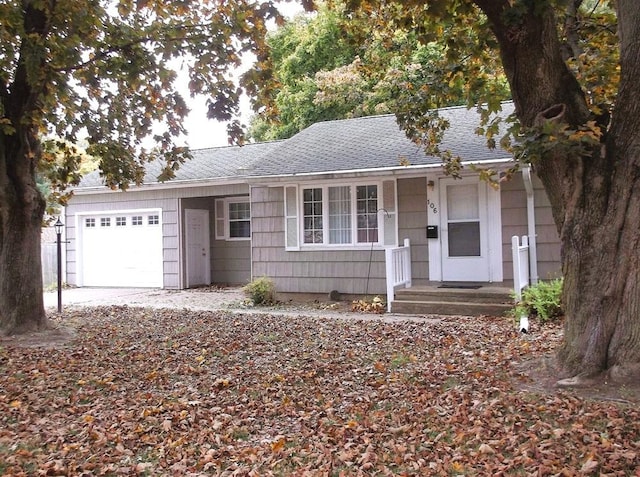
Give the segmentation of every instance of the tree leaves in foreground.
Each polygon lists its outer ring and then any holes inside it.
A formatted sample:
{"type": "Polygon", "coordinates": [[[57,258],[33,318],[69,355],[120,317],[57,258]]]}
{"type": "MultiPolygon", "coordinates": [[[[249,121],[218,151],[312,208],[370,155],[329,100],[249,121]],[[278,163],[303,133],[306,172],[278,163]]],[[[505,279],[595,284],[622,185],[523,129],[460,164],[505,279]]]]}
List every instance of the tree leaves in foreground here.
{"type": "Polygon", "coordinates": [[[522,363],[546,355],[560,339],[560,328],[548,326],[529,335],[518,334],[510,320],[494,318],[454,318],[390,324],[379,320],[331,319],[208,312],[106,307],[68,311],[62,323],[76,328],[75,338],[63,347],[17,347],[4,340],[0,351],[0,472],[5,475],[413,475],[638,476],[640,467],[640,412],[630,393],[617,400],[600,401],[553,390],[548,393],[522,374],[522,363]]]}

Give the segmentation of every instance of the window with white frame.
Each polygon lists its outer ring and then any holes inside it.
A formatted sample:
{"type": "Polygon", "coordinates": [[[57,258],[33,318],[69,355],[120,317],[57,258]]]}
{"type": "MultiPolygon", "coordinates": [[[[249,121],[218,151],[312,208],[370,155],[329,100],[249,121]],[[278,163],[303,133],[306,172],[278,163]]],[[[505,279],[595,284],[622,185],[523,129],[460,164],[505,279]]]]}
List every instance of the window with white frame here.
{"type": "Polygon", "coordinates": [[[380,208],[379,203],[379,184],[367,184],[365,185],[350,185],[311,187],[302,189],[302,238],[304,244],[338,245],[379,243],[379,235],[378,212],[380,208]]]}
{"type": "Polygon", "coordinates": [[[250,203],[247,197],[231,197],[223,199],[216,199],[215,208],[216,240],[243,240],[250,239],[251,235],[251,218],[250,203]]]}

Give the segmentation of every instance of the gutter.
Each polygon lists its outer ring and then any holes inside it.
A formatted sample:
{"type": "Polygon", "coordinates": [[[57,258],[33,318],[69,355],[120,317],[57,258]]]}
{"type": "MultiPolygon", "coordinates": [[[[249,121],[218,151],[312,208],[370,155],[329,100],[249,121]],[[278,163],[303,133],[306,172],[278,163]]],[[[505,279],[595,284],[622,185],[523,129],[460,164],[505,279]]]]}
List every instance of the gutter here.
{"type": "Polygon", "coordinates": [[[523,177],[527,198],[527,225],[528,229],[527,233],[529,240],[529,265],[530,283],[534,284],[538,283],[537,252],[536,239],[537,235],[536,233],[535,212],[534,193],[531,172],[531,166],[527,166],[523,168],[523,177]]]}
{"type": "MultiPolygon", "coordinates": [[[[162,183],[156,182],[130,186],[127,190],[128,192],[161,190],[181,188],[201,187],[243,184],[261,184],[291,182],[293,180],[326,180],[338,177],[362,177],[374,175],[390,175],[414,174],[424,170],[430,170],[443,167],[442,161],[437,163],[405,166],[392,166],[380,168],[353,169],[343,170],[281,174],[275,175],[254,175],[246,174],[221,178],[183,179],[173,179],[162,183]]],[[[74,195],[85,195],[109,193],[122,193],[121,189],[110,189],[104,185],[73,188],[74,195]]],[[[513,158],[509,157],[501,159],[474,161],[462,161],[463,166],[490,164],[501,164],[513,162],[513,158]]]]}

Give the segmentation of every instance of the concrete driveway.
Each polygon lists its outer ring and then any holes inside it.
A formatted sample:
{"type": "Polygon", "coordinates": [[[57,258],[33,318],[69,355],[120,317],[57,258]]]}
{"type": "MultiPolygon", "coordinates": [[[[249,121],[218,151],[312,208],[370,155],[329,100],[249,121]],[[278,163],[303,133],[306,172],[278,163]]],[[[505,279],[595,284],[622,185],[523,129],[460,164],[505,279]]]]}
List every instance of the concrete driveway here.
{"type": "MultiPolygon", "coordinates": [[[[87,306],[120,305],[152,307],[185,308],[197,310],[211,310],[240,307],[245,297],[241,288],[226,288],[222,289],[210,288],[183,290],[174,290],[139,288],[104,288],[83,287],[79,288],[63,288],[62,293],[62,301],[63,309],[67,306],[87,306]]],[[[43,293],[45,308],[56,308],[58,303],[57,290],[43,293]]]]}

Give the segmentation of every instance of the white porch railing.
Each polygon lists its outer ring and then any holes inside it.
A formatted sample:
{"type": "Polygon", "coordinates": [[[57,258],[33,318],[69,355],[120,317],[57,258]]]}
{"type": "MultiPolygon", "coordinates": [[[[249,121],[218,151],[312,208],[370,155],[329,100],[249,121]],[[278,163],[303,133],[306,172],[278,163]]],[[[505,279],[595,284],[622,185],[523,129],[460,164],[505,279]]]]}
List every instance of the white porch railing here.
{"type": "MultiPolygon", "coordinates": [[[[521,243],[518,236],[512,236],[513,275],[515,298],[519,302],[522,298],[522,290],[530,285],[529,260],[529,244],[528,237],[524,235],[521,243]]],[[[528,317],[524,315],[520,317],[520,331],[524,332],[528,332],[528,317]]]]}
{"type": "Polygon", "coordinates": [[[407,288],[411,288],[411,256],[410,243],[409,239],[405,239],[403,246],[385,249],[386,276],[387,292],[387,312],[391,312],[391,303],[393,300],[395,287],[403,285],[407,288]]]}

